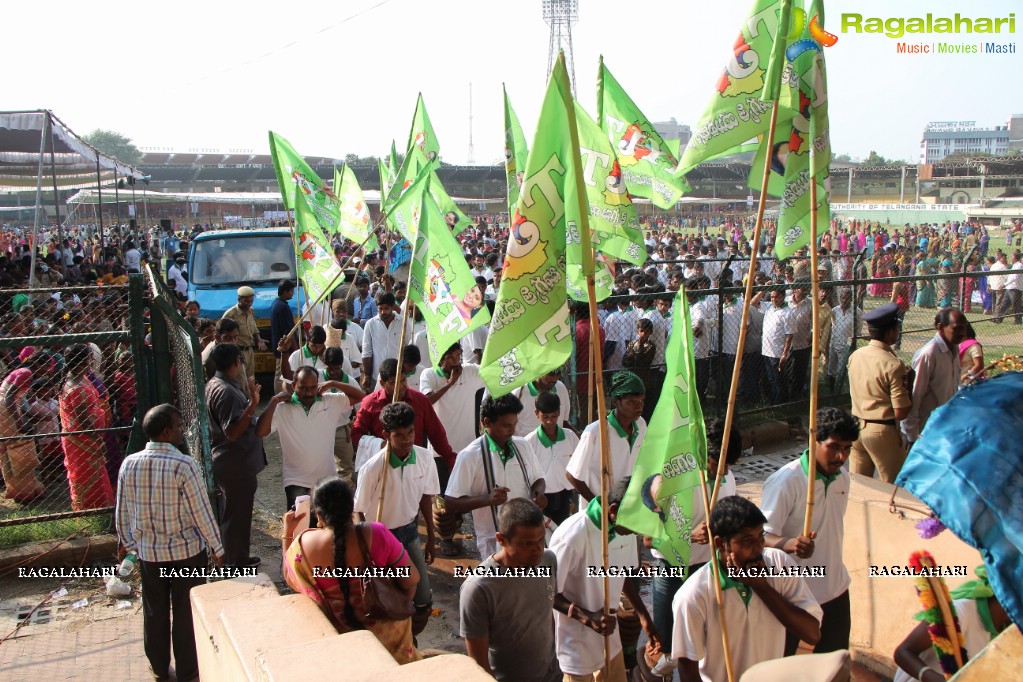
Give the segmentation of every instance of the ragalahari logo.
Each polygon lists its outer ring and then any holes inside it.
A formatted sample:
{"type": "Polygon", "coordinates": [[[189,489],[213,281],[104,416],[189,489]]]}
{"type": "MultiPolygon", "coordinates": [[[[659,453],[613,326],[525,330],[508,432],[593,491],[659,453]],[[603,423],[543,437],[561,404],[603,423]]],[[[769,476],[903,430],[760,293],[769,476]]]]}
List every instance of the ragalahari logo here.
{"type": "Polygon", "coordinates": [[[809,50],[821,52],[823,47],[830,47],[838,43],[838,37],[824,30],[819,24],[818,15],[814,15],[807,25],[805,10],[795,7],[792,11],[790,32],[787,38],[790,43],[786,50],[786,57],[789,62],[793,62],[800,56],[809,50]]]}

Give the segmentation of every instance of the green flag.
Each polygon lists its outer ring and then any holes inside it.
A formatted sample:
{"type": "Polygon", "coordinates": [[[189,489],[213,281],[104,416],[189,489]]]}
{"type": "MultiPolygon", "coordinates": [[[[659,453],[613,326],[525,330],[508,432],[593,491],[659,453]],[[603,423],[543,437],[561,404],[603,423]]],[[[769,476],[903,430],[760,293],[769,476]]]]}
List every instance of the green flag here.
{"type": "Polygon", "coordinates": [[[765,131],[769,124],[772,104],[760,99],[765,83],[766,68],[774,47],[774,40],[780,29],[780,13],[782,0],[754,0],[753,7],[735,42],[732,56],[718,80],[714,94],[694,129],[693,135],[685,149],[675,175],[684,175],[701,163],[750,140],[765,131]]]}
{"type": "Polygon", "coordinates": [[[688,566],[693,519],[694,493],[698,493],[701,480],[700,469],[706,469],[707,445],[702,409],[695,388],[694,342],[688,303],[684,290],[679,290],[673,306],[672,329],[666,353],[667,380],[653,413],[632,474],[630,485],[615,523],[637,533],[654,538],[654,545],[673,566],[688,566]]]}
{"type": "Polygon", "coordinates": [[[435,169],[431,173],[431,181],[429,187],[430,193],[442,214],[446,223],[453,235],[458,235],[472,224],[471,220],[457,205],[447,193],[436,174],[435,169]]]}
{"type": "MultiPolygon", "coordinates": [[[[397,231],[410,245],[415,243],[421,214],[423,195],[428,189],[432,172],[429,166],[425,166],[420,171],[418,176],[412,181],[407,183],[393,205],[386,212],[386,222],[391,228],[397,231]]],[[[400,186],[396,184],[395,189],[400,186]]]]}
{"type": "Polygon", "coordinates": [[[826,71],[822,45],[816,38],[828,35],[823,32],[823,6],[816,1],[811,4],[812,23],[806,21],[806,12],[798,5],[792,9],[792,32],[783,46],[786,62],[779,99],[779,120],[773,149],[768,150],[762,145],[751,168],[750,187],[761,190],[764,165],[769,159],[771,170],[767,193],[781,197],[775,252],[778,258],[787,258],[810,243],[811,229],[811,183],[817,183],[817,227],[830,225],[829,199],[831,150],[828,121],[826,71]],[[820,28],[820,33],[810,28],[820,28]]]}
{"type": "Polygon", "coordinates": [[[297,259],[297,275],[303,283],[310,301],[317,301],[328,293],[328,288],[340,284],[342,280],[340,266],[335,259],[323,226],[309,201],[308,196],[303,190],[294,194],[295,208],[295,243],[297,259]]]}
{"type": "Polygon", "coordinates": [[[570,357],[572,348],[565,265],[567,223],[579,214],[579,209],[568,205],[566,186],[575,187],[578,150],[573,148],[572,95],[564,60],[563,55],[557,60],[548,84],[534,138],[526,163],[519,201],[511,217],[510,233],[498,296],[479,372],[494,397],[500,396],[565,363],[570,357]]]}
{"type": "Polygon", "coordinates": [[[414,145],[421,150],[431,162],[438,161],[439,155],[439,145],[432,125],[428,116],[421,92],[418,98],[408,142],[407,149],[411,149],[414,145]]]}
{"type": "Polygon", "coordinates": [[[506,89],[502,85],[504,96],[505,155],[505,162],[507,178],[507,191],[509,211],[509,216],[517,204],[520,192],[520,186],[528,153],[528,147],[519,121],[511,105],[506,89]]]}
{"type": "Polygon", "coordinates": [[[679,161],[649,120],[640,110],[605,66],[601,55],[599,66],[597,101],[599,126],[605,130],[615,151],[622,173],[622,178],[632,195],[649,199],[657,206],[665,210],[674,208],[681,196],[689,190],[688,183],[682,178],[673,175],[679,161]]]}
{"type": "Polygon", "coordinates": [[[296,210],[297,194],[304,194],[308,210],[314,214],[327,239],[323,242],[329,246],[331,238],[338,233],[340,218],[340,203],[335,195],[296,151],[286,139],[270,131],[270,139],[271,155],[274,163],[280,189],[286,209],[296,210]]]}
{"type": "Polygon", "coordinates": [[[395,142],[392,138],[392,144],[387,166],[392,174],[396,173],[400,166],[397,155],[395,142]]]}
{"type": "Polygon", "coordinates": [[[360,244],[369,237],[364,248],[368,251],[376,250],[379,246],[375,236],[369,236],[373,229],[370,217],[370,212],[354,173],[346,164],[341,171],[334,167],[334,191],[339,203],[339,212],[338,233],[347,239],[360,244]]]}
{"type": "Polygon", "coordinates": [[[423,169],[432,166],[427,159],[425,153],[415,147],[411,147],[406,154],[402,164],[398,170],[393,176],[392,184],[388,192],[385,205],[388,210],[396,203],[401,196],[413,183],[423,169]]]}
{"type": "Polygon", "coordinates": [[[385,209],[386,199],[389,193],[392,183],[393,175],[383,160],[378,159],[378,170],[380,181],[380,209],[382,213],[385,209]]]}
{"type": "Polygon", "coordinates": [[[439,365],[441,357],[450,346],[475,329],[488,324],[491,318],[482,294],[470,271],[460,246],[448,227],[434,199],[428,192],[422,194],[422,210],[418,228],[416,247],[411,265],[409,294],[423,316],[428,331],[427,338],[430,355],[434,366],[439,365]]]}

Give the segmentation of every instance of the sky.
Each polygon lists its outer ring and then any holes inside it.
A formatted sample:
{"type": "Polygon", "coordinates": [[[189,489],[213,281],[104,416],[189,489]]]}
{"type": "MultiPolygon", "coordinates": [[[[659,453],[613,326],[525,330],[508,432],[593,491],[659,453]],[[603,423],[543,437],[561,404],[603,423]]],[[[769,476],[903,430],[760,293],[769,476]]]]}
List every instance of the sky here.
{"type": "MultiPolygon", "coordinates": [[[[14,3],[6,8],[0,62],[6,66],[0,107],[5,110],[50,108],[80,135],[100,127],[127,135],[140,147],[268,151],[267,130],[286,136],[301,154],[310,156],[383,155],[395,139],[399,150],[405,145],[418,92],[422,92],[446,163],[465,164],[470,144],[470,82],[472,86],[472,139],[476,163],[489,164],[503,161],[502,82],[531,142],[546,83],[549,36],[539,1],[305,0],[299,3],[177,0],[173,3],[114,3],[60,0],[47,3],[14,3]]],[[[928,121],[975,120],[981,127],[1003,126],[1013,113],[1023,113],[1023,95],[1017,85],[1023,58],[1023,11],[1018,11],[1016,34],[906,36],[903,41],[978,43],[985,37],[1016,46],[1016,54],[896,54],[897,41],[882,35],[841,32],[842,14],[855,12],[870,18],[933,16],[1005,17],[1023,7],[1011,0],[829,0],[825,25],[840,41],[826,51],[833,151],[865,158],[872,149],[885,157],[917,162],[922,131],[928,121]]],[[[581,0],[573,41],[578,100],[593,115],[598,55],[650,120],[696,125],[728,57],[751,1],[581,0]]]]}

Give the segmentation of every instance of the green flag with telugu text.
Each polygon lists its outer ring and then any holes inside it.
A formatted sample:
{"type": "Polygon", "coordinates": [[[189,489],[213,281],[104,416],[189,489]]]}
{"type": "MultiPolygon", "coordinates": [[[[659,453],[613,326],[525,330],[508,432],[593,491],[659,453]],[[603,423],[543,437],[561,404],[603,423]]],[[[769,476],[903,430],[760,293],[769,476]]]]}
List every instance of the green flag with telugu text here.
{"type": "Polygon", "coordinates": [[[673,176],[679,161],[649,120],[641,111],[606,67],[601,56],[599,63],[598,84],[598,123],[606,132],[617,156],[623,180],[632,195],[649,199],[658,207],[666,210],[674,208],[679,200],[690,188],[683,177],[673,176]]]}
{"type": "Polygon", "coordinates": [[[700,469],[706,470],[707,450],[706,433],[702,410],[696,390],[694,340],[687,296],[683,288],[677,293],[673,304],[672,329],[666,352],[667,378],[653,413],[632,474],[630,484],[617,518],[616,523],[636,533],[654,538],[653,546],[674,566],[688,566],[693,520],[694,491],[698,493],[701,480],[700,469]]]}
{"type": "Polygon", "coordinates": [[[535,134],[526,163],[520,197],[512,216],[501,282],[479,373],[493,396],[500,396],[564,364],[571,356],[572,346],[565,268],[567,221],[567,186],[574,186],[578,149],[572,149],[571,133],[573,100],[564,58],[560,55],[551,73],[535,134]]]}
{"type": "Polygon", "coordinates": [[[422,209],[418,227],[417,240],[410,271],[410,296],[423,316],[428,332],[426,336],[431,359],[435,367],[439,365],[442,356],[450,346],[472,331],[489,323],[491,318],[484,300],[484,295],[475,282],[461,248],[445,221],[439,208],[428,191],[422,194],[422,209]]]}

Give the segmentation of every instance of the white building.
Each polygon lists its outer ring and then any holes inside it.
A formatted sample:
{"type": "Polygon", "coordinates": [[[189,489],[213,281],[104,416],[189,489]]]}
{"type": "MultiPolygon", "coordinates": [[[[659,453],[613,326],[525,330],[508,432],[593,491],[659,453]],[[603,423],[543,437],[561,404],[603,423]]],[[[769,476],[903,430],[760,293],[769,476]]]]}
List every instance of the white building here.
{"type": "Polygon", "coordinates": [[[920,164],[938,162],[953,154],[971,154],[982,153],[1002,156],[1010,151],[1010,125],[1015,121],[1017,130],[1020,124],[1019,116],[1013,116],[1011,120],[1004,125],[991,128],[979,128],[975,121],[956,121],[932,122],[927,124],[920,145],[920,164]]]}

